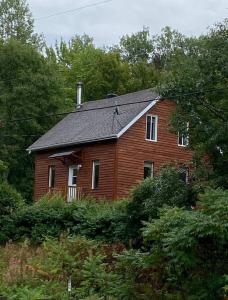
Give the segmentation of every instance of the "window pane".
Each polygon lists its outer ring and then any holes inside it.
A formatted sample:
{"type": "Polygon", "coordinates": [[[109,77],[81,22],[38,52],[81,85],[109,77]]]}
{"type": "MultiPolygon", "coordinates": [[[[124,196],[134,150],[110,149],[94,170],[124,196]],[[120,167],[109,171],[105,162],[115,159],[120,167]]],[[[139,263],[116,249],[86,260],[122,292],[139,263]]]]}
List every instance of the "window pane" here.
{"type": "Polygon", "coordinates": [[[144,162],[144,179],[146,179],[148,177],[153,177],[153,163],[151,162],[144,162]]]}
{"type": "Polygon", "coordinates": [[[54,188],[55,186],[55,167],[51,166],[50,168],[49,166],[49,186],[50,188],[54,188]]]}
{"type": "Polygon", "coordinates": [[[73,170],[73,175],[71,176],[77,176],[77,169],[75,167],[73,170]]]}
{"type": "Polygon", "coordinates": [[[100,169],[99,161],[94,161],[93,164],[93,172],[92,177],[93,175],[92,182],[92,188],[94,189],[98,188],[99,182],[99,167],[100,169]]]}
{"type": "Polygon", "coordinates": [[[72,179],[72,185],[76,185],[77,181],[77,176],[73,176],[72,179]]]}
{"type": "Polygon", "coordinates": [[[151,138],[152,140],[156,140],[156,118],[154,117],[152,117],[152,123],[151,134],[151,138]]]}
{"type": "Polygon", "coordinates": [[[184,167],[182,168],[180,168],[179,171],[179,176],[180,178],[183,182],[188,183],[188,171],[189,173],[188,168],[184,167]]]}
{"type": "Polygon", "coordinates": [[[150,140],[151,138],[151,117],[149,116],[147,116],[147,127],[146,138],[150,140]]]}

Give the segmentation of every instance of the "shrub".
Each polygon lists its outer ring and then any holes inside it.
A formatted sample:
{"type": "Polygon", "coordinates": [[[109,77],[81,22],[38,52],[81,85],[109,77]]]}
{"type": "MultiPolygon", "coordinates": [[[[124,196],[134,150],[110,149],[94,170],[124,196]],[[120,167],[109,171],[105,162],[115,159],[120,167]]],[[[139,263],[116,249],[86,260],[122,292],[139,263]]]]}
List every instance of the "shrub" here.
{"type": "Polygon", "coordinates": [[[209,190],[204,194],[200,196],[200,201],[196,210],[187,210],[179,208],[168,208],[161,210],[161,214],[160,218],[149,223],[144,231],[146,241],[152,242],[152,246],[150,257],[147,261],[152,261],[154,266],[163,264],[164,268],[164,281],[169,283],[166,288],[177,293],[181,299],[203,299],[208,300],[219,299],[223,299],[224,292],[223,287],[225,284],[225,276],[228,270],[228,255],[227,251],[228,243],[228,191],[224,191],[220,190],[209,190]]]}
{"type": "Polygon", "coordinates": [[[1,184],[0,182],[0,216],[8,215],[19,209],[24,206],[25,203],[22,197],[19,193],[17,193],[15,189],[6,182],[4,180],[1,184]]]}
{"type": "Polygon", "coordinates": [[[164,167],[156,177],[152,178],[148,178],[144,180],[141,184],[135,187],[132,191],[132,201],[129,203],[128,208],[129,222],[128,227],[131,232],[132,237],[140,236],[140,231],[139,231],[142,227],[142,221],[147,221],[158,217],[159,208],[166,206],[173,206],[183,207],[190,206],[194,201],[194,195],[189,185],[185,183],[180,179],[178,171],[172,167],[164,167]]]}
{"type": "Polygon", "coordinates": [[[14,231],[15,229],[15,224],[13,219],[12,216],[13,213],[19,211],[23,206],[24,208],[25,203],[20,194],[16,192],[16,190],[5,181],[1,181],[3,182],[0,182],[0,244],[5,243],[10,237],[14,231]]]}
{"type": "Polygon", "coordinates": [[[110,203],[98,203],[94,201],[82,201],[69,204],[65,203],[63,199],[58,195],[54,195],[51,199],[49,196],[44,197],[38,202],[30,206],[25,207],[14,214],[15,232],[11,237],[14,240],[30,239],[34,243],[41,243],[47,237],[58,237],[65,232],[72,235],[82,235],[86,237],[108,242],[111,242],[125,239],[126,218],[127,219],[126,211],[127,201],[122,201],[110,203]]]}

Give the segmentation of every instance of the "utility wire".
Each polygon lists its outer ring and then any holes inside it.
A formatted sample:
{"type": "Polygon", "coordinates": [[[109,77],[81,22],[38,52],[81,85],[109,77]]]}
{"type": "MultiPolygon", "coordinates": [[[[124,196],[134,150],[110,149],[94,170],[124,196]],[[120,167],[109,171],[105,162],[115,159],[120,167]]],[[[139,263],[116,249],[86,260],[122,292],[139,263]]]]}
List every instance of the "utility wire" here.
{"type": "Polygon", "coordinates": [[[71,13],[78,11],[83,10],[87,8],[95,7],[99,5],[105,4],[110,2],[113,0],[104,0],[106,1],[95,2],[97,3],[88,4],[84,6],[79,7],[74,9],[70,9],[65,11],[63,11],[56,13],[48,15],[41,17],[36,18],[33,20],[41,20],[46,19],[57,16],[71,13]]]}
{"type": "MultiPolygon", "coordinates": [[[[83,105],[81,109],[76,110],[72,111],[69,111],[51,114],[35,116],[31,116],[29,117],[16,119],[10,120],[1,120],[0,118],[0,128],[4,127],[3,123],[9,123],[29,121],[31,120],[43,118],[47,118],[57,116],[61,116],[71,114],[76,114],[82,112],[92,111],[96,110],[100,110],[108,108],[115,108],[116,104],[112,105],[111,105],[94,108],[83,109],[83,105]]],[[[226,90],[228,90],[228,88],[217,88],[219,89],[212,88],[214,89],[201,90],[188,93],[180,93],[175,95],[171,95],[166,97],[162,97],[158,98],[161,100],[168,99],[176,99],[182,97],[197,95],[199,95],[210,92],[220,92],[226,90]]],[[[118,104],[118,107],[122,107],[128,105],[134,105],[140,103],[144,103],[153,101],[159,99],[157,98],[152,98],[152,99],[140,101],[130,102],[126,103],[118,104]]],[[[92,101],[91,101],[92,104],[94,102],[92,101]]],[[[85,102],[85,103],[89,103],[90,102],[85,102]]],[[[114,98],[115,99],[119,97],[114,98]]]]}

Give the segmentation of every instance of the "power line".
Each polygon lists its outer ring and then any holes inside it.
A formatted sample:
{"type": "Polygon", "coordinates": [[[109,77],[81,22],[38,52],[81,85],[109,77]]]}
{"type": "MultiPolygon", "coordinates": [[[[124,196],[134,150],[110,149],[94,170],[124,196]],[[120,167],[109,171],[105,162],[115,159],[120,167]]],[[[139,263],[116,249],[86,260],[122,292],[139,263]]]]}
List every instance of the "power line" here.
{"type": "Polygon", "coordinates": [[[104,0],[106,1],[95,2],[97,3],[88,4],[84,6],[79,7],[74,9],[70,9],[65,11],[63,11],[56,13],[41,17],[36,18],[33,20],[41,20],[57,16],[71,13],[78,11],[83,10],[87,8],[95,7],[99,5],[105,4],[110,2],[113,0],[104,0]]]}
{"type": "MultiPolygon", "coordinates": [[[[83,109],[82,105],[82,109],[71,111],[62,112],[58,113],[44,115],[25,117],[27,118],[22,118],[10,120],[1,120],[0,118],[0,128],[4,127],[3,123],[14,123],[28,121],[36,119],[49,118],[49,117],[60,116],[71,114],[75,114],[77,113],[90,111],[106,109],[107,108],[116,108],[116,103],[115,105],[111,105],[99,107],[97,108],[83,109]]],[[[180,93],[175,95],[171,95],[166,97],[160,97],[161,101],[163,99],[176,99],[176,98],[189,96],[198,95],[210,92],[220,92],[226,90],[228,90],[228,88],[216,88],[218,89],[212,88],[214,89],[200,90],[196,91],[187,93],[180,93]]],[[[156,98],[152,98],[152,99],[141,101],[130,102],[126,103],[118,104],[118,107],[120,107],[128,105],[134,105],[134,104],[150,102],[158,99],[156,98]]]]}

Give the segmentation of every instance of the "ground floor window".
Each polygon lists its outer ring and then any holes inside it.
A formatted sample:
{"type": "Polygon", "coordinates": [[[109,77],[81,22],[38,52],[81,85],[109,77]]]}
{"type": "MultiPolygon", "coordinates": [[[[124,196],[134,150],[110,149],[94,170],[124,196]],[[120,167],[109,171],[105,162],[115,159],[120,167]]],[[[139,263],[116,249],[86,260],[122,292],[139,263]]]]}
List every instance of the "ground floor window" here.
{"type": "Polygon", "coordinates": [[[54,188],[55,186],[56,173],[55,166],[49,166],[49,188],[54,188]]]}
{"type": "Polygon", "coordinates": [[[180,178],[183,182],[188,183],[189,181],[189,172],[188,168],[183,166],[183,168],[182,166],[179,170],[179,174],[180,178]]]}
{"type": "Polygon", "coordinates": [[[147,161],[145,161],[144,164],[144,179],[148,178],[149,177],[153,177],[154,173],[153,175],[154,170],[154,166],[153,162],[147,161]]]}
{"type": "Polygon", "coordinates": [[[94,189],[98,188],[99,182],[100,165],[100,164],[99,160],[95,160],[94,162],[93,160],[92,173],[92,189],[94,189]]]}

